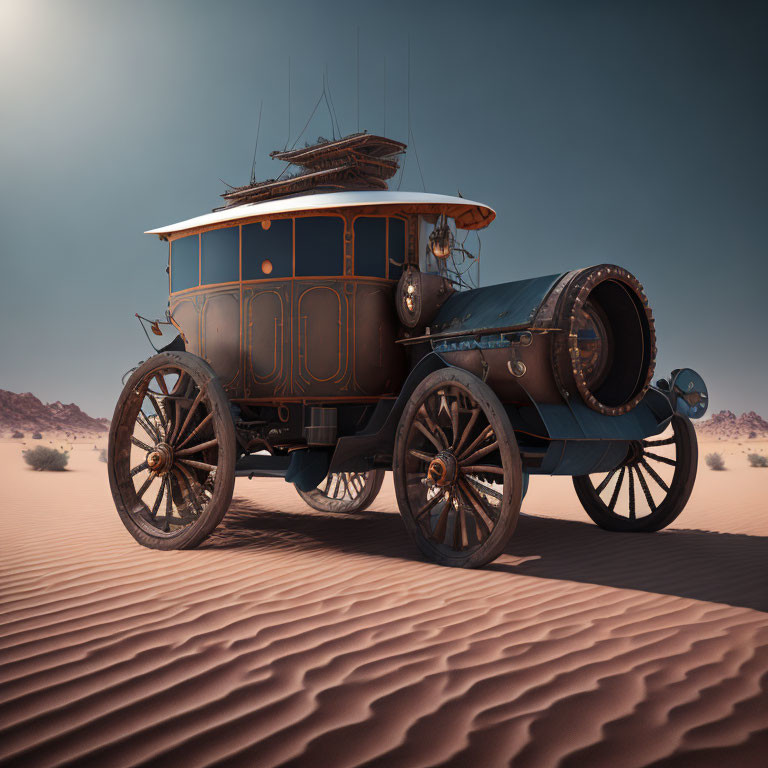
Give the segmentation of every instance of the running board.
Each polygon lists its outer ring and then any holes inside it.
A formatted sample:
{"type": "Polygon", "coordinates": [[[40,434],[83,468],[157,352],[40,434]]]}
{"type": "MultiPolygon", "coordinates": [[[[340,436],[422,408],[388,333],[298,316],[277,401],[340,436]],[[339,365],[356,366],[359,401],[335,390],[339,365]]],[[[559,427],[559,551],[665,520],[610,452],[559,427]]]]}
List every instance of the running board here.
{"type": "Polygon", "coordinates": [[[288,471],[291,461],[291,456],[276,456],[251,454],[244,456],[237,460],[235,471],[235,476],[252,478],[257,477],[271,477],[284,478],[288,471]]]}

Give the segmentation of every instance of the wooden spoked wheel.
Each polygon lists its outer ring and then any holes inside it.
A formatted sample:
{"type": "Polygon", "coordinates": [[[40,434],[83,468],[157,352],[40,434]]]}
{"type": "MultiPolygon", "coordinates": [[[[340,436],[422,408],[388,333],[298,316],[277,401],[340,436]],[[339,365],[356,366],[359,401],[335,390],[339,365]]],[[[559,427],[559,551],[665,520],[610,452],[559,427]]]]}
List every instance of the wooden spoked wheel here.
{"type": "Polygon", "coordinates": [[[397,431],[394,454],[394,479],[399,509],[407,528],[424,554],[440,564],[461,567],[476,567],[488,563],[500,554],[513,532],[519,515],[523,486],[521,459],[512,427],[501,403],[491,389],[479,379],[465,370],[451,368],[433,372],[414,391],[403,413],[397,431]]]}
{"type": "Polygon", "coordinates": [[[135,370],[126,384],[116,406],[109,437],[108,467],[112,494],[122,521],[134,537],[143,545],[159,549],[193,548],[210,534],[224,515],[232,499],[236,453],[234,428],[226,396],[214,372],[204,360],[184,351],[156,355],[135,370]]]}
{"type": "Polygon", "coordinates": [[[689,419],[675,414],[667,430],[657,437],[631,443],[626,461],[622,465],[607,473],[574,477],[573,481],[578,496],[585,510],[594,522],[607,530],[630,532],[652,532],[660,530],[674,521],[682,511],[690,496],[696,478],[698,453],[695,431],[689,419]]]}
{"type": "Polygon", "coordinates": [[[310,507],[322,512],[354,513],[364,511],[375,499],[381,488],[386,473],[382,470],[372,470],[367,472],[349,472],[331,473],[314,490],[306,492],[296,488],[299,494],[310,507]]]}

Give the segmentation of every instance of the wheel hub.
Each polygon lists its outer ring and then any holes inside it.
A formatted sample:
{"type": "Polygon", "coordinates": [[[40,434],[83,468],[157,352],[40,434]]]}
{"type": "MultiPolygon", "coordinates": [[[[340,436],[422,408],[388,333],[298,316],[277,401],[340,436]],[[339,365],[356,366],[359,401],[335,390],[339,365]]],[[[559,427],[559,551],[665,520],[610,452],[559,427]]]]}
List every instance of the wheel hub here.
{"type": "Polygon", "coordinates": [[[149,469],[157,474],[164,474],[169,471],[173,463],[173,453],[171,447],[166,443],[159,443],[147,456],[147,465],[149,469]]]}
{"type": "Polygon", "coordinates": [[[427,471],[427,477],[433,484],[439,487],[451,486],[456,480],[458,469],[458,465],[455,456],[449,451],[441,451],[437,455],[431,462],[427,471]]]}
{"type": "Polygon", "coordinates": [[[630,442],[627,456],[625,464],[629,466],[633,466],[639,463],[643,457],[644,451],[643,445],[639,440],[630,442]]]}

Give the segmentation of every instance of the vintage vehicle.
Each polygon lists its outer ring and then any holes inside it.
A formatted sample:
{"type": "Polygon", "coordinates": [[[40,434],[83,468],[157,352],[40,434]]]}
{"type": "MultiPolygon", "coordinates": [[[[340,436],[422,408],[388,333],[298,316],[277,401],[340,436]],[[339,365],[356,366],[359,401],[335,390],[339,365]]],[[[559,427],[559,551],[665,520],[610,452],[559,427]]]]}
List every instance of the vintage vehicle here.
{"type": "MultiPolygon", "coordinates": [[[[673,521],[687,503],[697,472],[697,442],[690,420],[706,412],[708,391],[698,373],[683,368],[652,384],[656,352],[655,323],[641,283],[625,269],[609,264],[477,288],[478,259],[466,247],[467,234],[488,226],[496,216],[490,207],[464,198],[386,189],[406,145],[365,133],[272,155],[302,169],[299,174],[228,190],[223,209],[150,232],[169,242],[169,305],[164,322],[176,338],[131,372],[114,411],[107,460],[112,493],[123,523],[142,545],[162,549],[193,548],[215,529],[230,505],[236,477],[281,477],[292,484],[311,507],[327,512],[360,513],[375,499],[387,469],[393,471],[397,502],[406,527],[426,557],[449,566],[475,567],[500,555],[514,530],[530,475],[571,475],[579,501],[596,524],[614,531],[657,531],[673,521]]],[[[161,336],[159,320],[150,329],[161,336]]]]}

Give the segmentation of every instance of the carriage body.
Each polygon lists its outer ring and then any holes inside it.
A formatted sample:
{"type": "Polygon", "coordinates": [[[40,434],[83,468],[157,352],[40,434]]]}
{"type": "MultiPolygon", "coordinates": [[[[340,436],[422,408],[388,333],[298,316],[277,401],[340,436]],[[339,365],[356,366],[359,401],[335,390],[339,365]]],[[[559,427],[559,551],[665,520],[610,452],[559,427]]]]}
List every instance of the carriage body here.
{"type": "Polygon", "coordinates": [[[281,477],[294,484],[311,506],[326,511],[360,511],[375,498],[386,470],[394,470],[398,504],[407,527],[426,556],[448,565],[478,566],[497,556],[512,533],[530,475],[573,475],[579,500],[596,523],[615,530],[659,530],[681,513],[696,477],[696,443],[689,419],[706,411],[707,389],[696,372],[684,368],[652,384],[657,342],[651,310],[641,285],[627,270],[609,264],[487,287],[469,287],[461,271],[451,271],[457,232],[484,228],[496,217],[492,208],[463,198],[355,188],[242,203],[150,232],[168,243],[169,318],[179,337],[133,373],[117,405],[110,438],[110,482],[122,519],[141,544],[163,548],[194,546],[213,529],[228,507],[235,476],[281,477]],[[160,489],[152,506],[141,498],[153,484],[160,489]],[[649,514],[640,516],[636,506],[645,499],[649,514]],[[675,453],[671,458],[659,454],[669,445],[675,453]],[[623,498],[628,514],[617,512],[623,498]]]}

